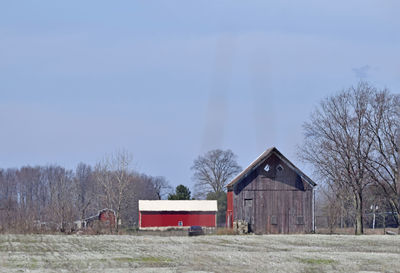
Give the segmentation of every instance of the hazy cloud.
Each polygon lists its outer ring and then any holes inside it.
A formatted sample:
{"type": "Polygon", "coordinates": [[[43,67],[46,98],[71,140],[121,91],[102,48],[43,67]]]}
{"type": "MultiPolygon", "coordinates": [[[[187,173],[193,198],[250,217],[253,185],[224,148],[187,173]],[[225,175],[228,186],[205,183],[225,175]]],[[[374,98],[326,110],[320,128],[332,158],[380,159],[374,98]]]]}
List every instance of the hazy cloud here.
{"type": "Polygon", "coordinates": [[[363,66],[358,68],[354,68],[352,69],[355,74],[356,77],[360,79],[364,79],[369,77],[369,72],[371,68],[369,65],[365,65],[363,66]]]}

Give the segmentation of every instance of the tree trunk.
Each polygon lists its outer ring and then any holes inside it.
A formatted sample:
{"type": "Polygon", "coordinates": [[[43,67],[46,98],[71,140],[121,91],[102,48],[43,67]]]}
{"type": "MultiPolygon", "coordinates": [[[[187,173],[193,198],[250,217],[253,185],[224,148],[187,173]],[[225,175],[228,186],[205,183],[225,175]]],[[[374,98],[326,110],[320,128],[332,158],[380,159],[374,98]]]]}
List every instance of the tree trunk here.
{"type": "Polygon", "coordinates": [[[119,206],[115,216],[115,224],[114,222],[115,228],[114,226],[116,234],[118,234],[119,230],[118,221],[119,223],[120,213],[120,206],[119,206]]]}
{"type": "Polygon", "coordinates": [[[81,212],[81,218],[80,216],[81,219],[79,220],[83,221],[85,218],[85,210],[84,208],[81,212]]]}
{"type": "Polygon", "coordinates": [[[398,233],[400,236],[400,213],[396,213],[397,219],[398,229],[398,233]]]}
{"type": "MultiPolygon", "coordinates": [[[[397,204],[396,209],[397,215],[398,233],[400,236],[400,159],[399,161],[399,165],[397,171],[395,184],[397,189],[397,204]]],[[[399,146],[400,144],[400,137],[399,139],[399,146]]]]}
{"type": "Polygon", "coordinates": [[[398,233],[400,236],[400,197],[398,197],[397,202],[396,213],[397,219],[396,219],[398,227],[398,233]]]}
{"type": "Polygon", "coordinates": [[[363,233],[363,211],[362,196],[360,193],[356,193],[355,200],[356,215],[355,230],[355,235],[362,235],[363,233]]]}
{"type": "Polygon", "coordinates": [[[119,217],[120,216],[116,217],[115,222],[115,226],[116,234],[118,234],[119,230],[118,221],[119,223],[119,217]]]}

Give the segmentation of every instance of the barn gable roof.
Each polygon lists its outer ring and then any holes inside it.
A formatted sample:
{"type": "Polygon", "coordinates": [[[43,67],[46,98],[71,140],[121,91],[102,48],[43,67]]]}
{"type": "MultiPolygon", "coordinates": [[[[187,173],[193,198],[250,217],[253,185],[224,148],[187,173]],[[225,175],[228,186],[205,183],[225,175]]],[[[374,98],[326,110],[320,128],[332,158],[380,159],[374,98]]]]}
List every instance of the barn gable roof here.
{"type": "Polygon", "coordinates": [[[268,149],[264,152],[254,161],[245,169],[234,178],[226,187],[228,188],[232,188],[233,186],[241,181],[246,177],[254,170],[257,168],[267,160],[270,156],[274,154],[276,155],[284,162],[294,171],[300,175],[303,180],[304,180],[313,187],[317,185],[315,182],[306,175],[291,162],[281,153],[280,153],[278,149],[274,147],[268,149]]]}
{"type": "Polygon", "coordinates": [[[139,211],[212,211],[217,212],[217,200],[139,200],[139,211]]]}

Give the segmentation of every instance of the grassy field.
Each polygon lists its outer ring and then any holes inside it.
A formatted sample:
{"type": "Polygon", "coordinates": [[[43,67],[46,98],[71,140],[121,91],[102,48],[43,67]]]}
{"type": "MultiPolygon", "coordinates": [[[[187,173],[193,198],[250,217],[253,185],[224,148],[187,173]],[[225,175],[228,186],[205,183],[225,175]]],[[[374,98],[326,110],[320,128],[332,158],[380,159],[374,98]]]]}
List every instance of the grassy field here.
{"type": "Polygon", "coordinates": [[[142,236],[115,236],[105,235],[101,236],[55,235],[0,235],[0,272],[400,272],[400,236],[392,236],[372,235],[368,236],[310,235],[224,236],[174,237],[142,236]]]}

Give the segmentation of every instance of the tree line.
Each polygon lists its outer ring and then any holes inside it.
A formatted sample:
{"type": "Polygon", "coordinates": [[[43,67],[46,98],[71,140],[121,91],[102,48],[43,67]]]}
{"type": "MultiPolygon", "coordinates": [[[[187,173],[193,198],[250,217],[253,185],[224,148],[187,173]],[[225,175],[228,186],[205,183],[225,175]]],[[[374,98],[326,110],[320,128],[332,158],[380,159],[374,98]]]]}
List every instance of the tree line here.
{"type": "Polygon", "coordinates": [[[93,166],[83,163],[78,164],[75,170],[70,170],[57,165],[39,166],[25,166],[20,168],[0,169],[0,232],[12,231],[17,232],[29,232],[37,230],[48,230],[66,232],[71,231],[73,221],[82,220],[95,214],[104,207],[115,211],[117,221],[122,225],[116,225],[116,233],[120,226],[126,227],[138,225],[138,199],[161,199],[169,193],[171,187],[165,177],[156,177],[136,172],[131,169],[132,156],[124,150],[105,157],[102,161],[93,166]]]}
{"type": "Polygon", "coordinates": [[[225,151],[217,149],[208,152],[195,160],[193,166],[195,186],[195,193],[193,197],[189,188],[183,185],[178,185],[174,192],[168,181],[162,176],[153,176],[136,172],[132,167],[132,155],[126,151],[120,151],[106,156],[94,166],[80,162],[74,171],[57,165],[37,166],[25,166],[18,168],[0,169],[0,232],[11,232],[53,231],[70,232],[74,229],[74,221],[83,220],[97,214],[99,210],[106,208],[114,210],[117,224],[112,232],[118,232],[120,227],[136,227],[138,223],[138,200],[159,200],[163,199],[176,200],[205,199],[218,200],[218,219],[219,225],[224,226],[226,206],[226,199],[225,186],[234,175],[242,169],[236,164],[236,157],[230,149],[225,151]]]}
{"type": "Polygon", "coordinates": [[[400,95],[391,93],[388,89],[379,89],[366,82],[360,82],[357,86],[351,87],[321,101],[312,114],[309,121],[304,124],[304,132],[305,140],[301,148],[299,154],[302,159],[313,166],[318,179],[322,202],[320,207],[329,217],[329,223],[330,227],[341,226],[354,226],[356,234],[362,234],[364,230],[365,216],[371,213],[376,213],[376,208],[379,208],[383,215],[388,216],[399,227],[400,211],[400,95]]]}

